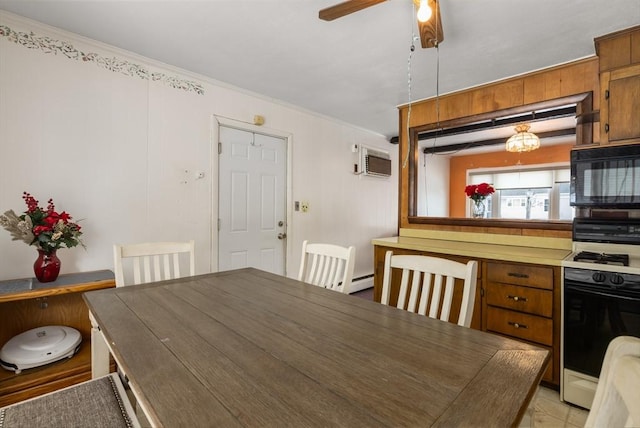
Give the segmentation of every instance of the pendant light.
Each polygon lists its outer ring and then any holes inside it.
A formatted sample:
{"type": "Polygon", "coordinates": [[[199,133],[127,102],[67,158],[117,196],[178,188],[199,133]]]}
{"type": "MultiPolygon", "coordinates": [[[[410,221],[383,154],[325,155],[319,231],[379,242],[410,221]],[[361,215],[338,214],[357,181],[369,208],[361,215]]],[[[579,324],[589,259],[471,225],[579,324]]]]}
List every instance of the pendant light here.
{"type": "Polygon", "coordinates": [[[508,139],[506,143],[506,150],[510,152],[527,152],[540,148],[540,141],[539,137],[529,131],[530,126],[526,124],[521,124],[515,127],[516,134],[515,134],[508,139]]]}

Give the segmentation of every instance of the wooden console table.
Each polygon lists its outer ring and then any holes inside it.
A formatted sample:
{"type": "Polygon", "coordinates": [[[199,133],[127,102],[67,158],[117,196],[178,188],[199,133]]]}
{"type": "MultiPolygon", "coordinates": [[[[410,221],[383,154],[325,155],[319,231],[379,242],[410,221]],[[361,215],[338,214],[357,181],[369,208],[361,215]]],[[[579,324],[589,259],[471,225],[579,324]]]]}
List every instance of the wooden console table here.
{"type": "Polygon", "coordinates": [[[62,388],[91,378],[91,326],[89,321],[87,308],[82,298],[82,292],[115,287],[114,274],[108,270],[97,271],[60,275],[56,281],[48,283],[40,283],[34,278],[0,281],[0,347],[14,336],[30,329],[47,325],[65,325],[76,329],[81,333],[83,340],[80,350],[75,356],[44,366],[25,370],[18,374],[0,368],[0,407],[62,388]]]}

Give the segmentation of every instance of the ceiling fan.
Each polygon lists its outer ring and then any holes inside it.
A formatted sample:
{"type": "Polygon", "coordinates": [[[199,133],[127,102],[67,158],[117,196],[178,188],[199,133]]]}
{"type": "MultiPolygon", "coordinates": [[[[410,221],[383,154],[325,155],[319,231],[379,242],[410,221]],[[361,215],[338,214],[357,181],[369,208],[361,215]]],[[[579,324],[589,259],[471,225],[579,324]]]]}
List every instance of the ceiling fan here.
{"type": "MultiPolygon", "coordinates": [[[[444,39],[441,20],[438,0],[412,0],[418,8],[417,18],[422,48],[429,48],[437,46],[444,39]],[[430,16],[425,17],[425,13],[430,16]]],[[[343,2],[319,11],[319,18],[326,21],[330,21],[350,14],[386,1],[388,0],[348,0],[343,2]]]]}

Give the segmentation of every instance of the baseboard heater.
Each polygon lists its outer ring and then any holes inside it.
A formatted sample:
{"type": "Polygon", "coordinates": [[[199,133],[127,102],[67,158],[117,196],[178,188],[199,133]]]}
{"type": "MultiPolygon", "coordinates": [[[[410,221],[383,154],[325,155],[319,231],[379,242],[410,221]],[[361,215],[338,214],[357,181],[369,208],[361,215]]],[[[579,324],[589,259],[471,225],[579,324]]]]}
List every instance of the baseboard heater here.
{"type": "Polygon", "coordinates": [[[374,287],[373,278],[374,280],[374,274],[369,274],[367,275],[361,276],[353,279],[351,285],[349,289],[349,293],[352,293],[374,287]]]}

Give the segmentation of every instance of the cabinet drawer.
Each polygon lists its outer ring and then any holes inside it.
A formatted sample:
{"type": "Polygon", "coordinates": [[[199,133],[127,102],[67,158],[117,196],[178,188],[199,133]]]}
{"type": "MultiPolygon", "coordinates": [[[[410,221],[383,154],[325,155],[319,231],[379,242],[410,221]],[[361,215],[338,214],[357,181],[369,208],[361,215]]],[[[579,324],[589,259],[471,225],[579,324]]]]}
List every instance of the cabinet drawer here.
{"type": "Polygon", "coordinates": [[[496,283],[491,283],[487,285],[487,304],[515,310],[551,318],[553,306],[553,295],[552,291],[526,287],[522,287],[508,284],[496,283]]]}
{"type": "Polygon", "coordinates": [[[520,265],[504,263],[488,263],[487,268],[487,276],[489,281],[495,282],[499,282],[517,285],[521,285],[538,288],[549,289],[553,289],[553,268],[525,265],[520,265]]]}
{"type": "Polygon", "coordinates": [[[504,309],[491,306],[487,306],[487,330],[546,345],[553,346],[553,323],[552,319],[545,318],[504,309]]]}

